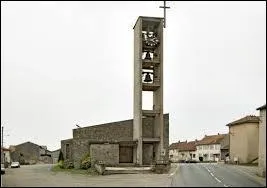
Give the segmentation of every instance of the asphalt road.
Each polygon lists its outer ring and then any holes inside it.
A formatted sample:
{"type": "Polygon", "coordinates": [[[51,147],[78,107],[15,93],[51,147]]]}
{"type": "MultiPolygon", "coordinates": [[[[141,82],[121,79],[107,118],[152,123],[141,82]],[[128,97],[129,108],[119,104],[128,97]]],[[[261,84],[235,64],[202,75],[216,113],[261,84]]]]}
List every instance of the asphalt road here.
{"type": "Polygon", "coordinates": [[[236,167],[214,163],[203,163],[191,164],[183,163],[179,165],[178,173],[173,176],[171,186],[176,187],[186,187],[190,186],[191,187],[265,187],[258,182],[249,175],[241,171],[236,167]]]}

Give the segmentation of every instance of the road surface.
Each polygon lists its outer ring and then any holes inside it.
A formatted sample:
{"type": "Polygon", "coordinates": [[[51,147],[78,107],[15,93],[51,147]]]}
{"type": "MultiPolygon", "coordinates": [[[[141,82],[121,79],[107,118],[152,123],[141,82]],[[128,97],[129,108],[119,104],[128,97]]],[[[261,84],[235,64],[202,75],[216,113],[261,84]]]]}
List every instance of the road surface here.
{"type": "Polygon", "coordinates": [[[172,179],[171,186],[178,187],[236,187],[265,187],[261,183],[244,171],[240,170],[238,166],[229,165],[213,163],[196,163],[198,164],[192,163],[180,163],[179,166],[178,172],[174,175],[172,179]]]}
{"type": "Polygon", "coordinates": [[[54,172],[50,171],[51,165],[28,165],[24,166],[21,166],[21,168],[15,169],[6,169],[6,174],[2,176],[3,187],[162,187],[166,187],[170,185],[171,179],[168,174],[119,174],[100,176],[93,176],[82,174],[75,174],[64,172],[54,172]]]}
{"type": "Polygon", "coordinates": [[[82,174],[75,174],[64,172],[54,172],[50,171],[51,165],[32,165],[22,166],[18,169],[6,169],[6,175],[1,175],[3,186],[6,187],[51,187],[49,186],[58,187],[168,187],[172,186],[183,187],[263,187],[262,183],[263,177],[260,182],[254,177],[241,170],[252,169],[251,167],[246,168],[239,166],[221,164],[193,163],[191,164],[174,164],[170,174],[121,174],[101,176],[93,176],[82,174]],[[178,165],[178,168],[175,166],[178,165]]]}

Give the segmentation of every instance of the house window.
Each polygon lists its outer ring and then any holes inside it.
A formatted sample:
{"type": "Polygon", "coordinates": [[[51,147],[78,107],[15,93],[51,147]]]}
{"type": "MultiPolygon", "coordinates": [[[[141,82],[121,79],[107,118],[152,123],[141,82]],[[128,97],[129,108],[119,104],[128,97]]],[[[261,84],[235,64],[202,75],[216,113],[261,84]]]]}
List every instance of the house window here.
{"type": "Polygon", "coordinates": [[[214,145],[210,145],[210,150],[213,150],[214,149],[214,145]]]}
{"type": "Polygon", "coordinates": [[[199,150],[202,150],[202,146],[198,146],[199,150]]]}
{"type": "Polygon", "coordinates": [[[197,155],[193,154],[193,158],[197,157],[195,156],[197,155]]]}

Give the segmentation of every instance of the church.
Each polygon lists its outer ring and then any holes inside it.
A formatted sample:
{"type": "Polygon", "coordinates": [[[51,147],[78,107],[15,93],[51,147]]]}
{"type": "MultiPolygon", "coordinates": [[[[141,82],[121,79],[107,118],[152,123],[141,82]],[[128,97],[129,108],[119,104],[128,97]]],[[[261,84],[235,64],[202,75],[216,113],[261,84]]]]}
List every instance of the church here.
{"type": "MultiPolygon", "coordinates": [[[[80,128],[73,129],[73,139],[61,140],[61,148],[64,158],[64,159],[68,159],[73,162],[75,168],[80,168],[80,161],[83,156],[89,152],[90,154],[92,164],[98,161],[103,161],[108,166],[135,166],[137,161],[134,155],[134,151],[136,151],[138,142],[135,140],[133,140],[133,119],[121,121],[91,126],[80,128]]],[[[156,162],[155,159],[155,150],[153,153],[153,148],[155,148],[155,144],[159,142],[159,139],[153,137],[153,118],[149,117],[147,118],[143,118],[142,125],[143,123],[143,137],[144,135],[143,143],[143,165],[152,165],[156,162]]],[[[167,150],[169,143],[169,114],[164,114],[164,143],[166,150],[165,156],[165,160],[168,160],[168,150],[167,150]]]]}
{"type": "Polygon", "coordinates": [[[73,129],[73,139],[61,140],[61,148],[64,158],[73,162],[75,168],[79,168],[81,158],[89,152],[90,155],[92,165],[100,161],[109,166],[131,165],[138,166],[142,166],[158,164],[167,164],[169,155],[168,151],[169,143],[169,114],[163,114],[163,36],[164,18],[139,16],[134,26],[134,78],[133,109],[133,119],[73,129]],[[143,96],[143,92],[151,92],[153,97],[153,105],[150,110],[142,109],[143,96]]]}

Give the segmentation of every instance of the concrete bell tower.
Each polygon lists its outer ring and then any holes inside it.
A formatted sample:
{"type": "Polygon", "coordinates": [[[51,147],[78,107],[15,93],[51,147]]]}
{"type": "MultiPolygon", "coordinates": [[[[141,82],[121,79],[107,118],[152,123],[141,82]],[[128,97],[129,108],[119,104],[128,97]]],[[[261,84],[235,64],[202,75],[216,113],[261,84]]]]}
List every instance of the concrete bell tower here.
{"type": "Polygon", "coordinates": [[[139,165],[143,165],[143,153],[149,152],[153,151],[153,161],[158,161],[163,160],[163,156],[165,156],[165,150],[163,146],[164,121],[163,118],[163,35],[164,19],[156,17],[146,17],[140,16],[137,20],[134,28],[134,107],[133,130],[133,140],[137,142],[137,146],[134,150],[134,162],[139,165]],[[152,137],[143,137],[143,131],[142,119],[145,117],[153,117],[153,130],[152,137]],[[143,100],[142,97],[143,91],[153,92],[153,106],[151,110],[146,110],[142,109],[142,104],[143,100]],[[153,143],[153,149],[147,150],[147,152],[143,146],[147,143],[153,143]]]}

